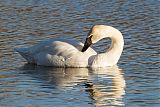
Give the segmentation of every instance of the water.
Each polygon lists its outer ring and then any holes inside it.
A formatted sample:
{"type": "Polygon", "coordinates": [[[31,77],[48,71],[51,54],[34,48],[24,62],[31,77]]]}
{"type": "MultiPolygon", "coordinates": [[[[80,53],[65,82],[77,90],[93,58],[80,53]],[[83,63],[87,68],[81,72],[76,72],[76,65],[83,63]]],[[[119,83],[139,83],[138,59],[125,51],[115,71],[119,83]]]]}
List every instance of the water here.
{"type": "MultiPolygon", "coordinates": [[[[156,107],[160,107],[160,71],[159,73],[160,65],[160,13],[159,0],[132,0],[128,1],[122,0],[107,1],[103,0],[83,0],[79,1],[73,0],[14,0],[1,0],[0,3],[0,76],[0,106],[3,107],[68,107],[100,107],[107,106],[111,107],[116,106],[139,107],[143,106],[148,107],[152,106],[156,107]],[[31,46],[40,41],[49,38],[57,38],[76,39],[82,42],[84,42],[86,35],[93,24],[104,24],[113,26],[117,28],[123,33],[125,41],[125,45],[123,53],[117,67],[117,66],[102,69],[72,68],[66,68],[68,69],[61,68],[43,67],[31,65],[27,65],[25,60],[20,55],[12,50],[17,47],[31,46]]],[[[98,52],[103,52],[109,47],[110,41],[103,40],[93,46],[98,52]]]]}

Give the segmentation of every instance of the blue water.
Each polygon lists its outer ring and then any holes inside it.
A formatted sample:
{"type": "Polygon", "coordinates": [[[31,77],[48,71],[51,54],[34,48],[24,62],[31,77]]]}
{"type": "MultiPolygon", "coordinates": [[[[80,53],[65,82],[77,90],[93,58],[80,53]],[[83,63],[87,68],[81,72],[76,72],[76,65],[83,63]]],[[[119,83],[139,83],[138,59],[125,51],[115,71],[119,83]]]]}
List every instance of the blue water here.
{"type": "MultiPolygon", "coordinates": [[[[107,0],[67,0],[1,0],[0,3],[0,107],[107,107],[125,107],[160,107],[160,27],[160,0],[130,0],[126,1],[118,0],[111,1],[107,0]],[[32,65],[28,65],[24,59],[12,49],[19,47],[31,46],[40,41],[50,38],[56,38],[75,39],[84,42],[91,26],[96,24],[102,24],[114,26],[122,32],[125,40],[125,45],[123,53],[119,61],[117,66],[96,69],[86,68],[61,68],[45,67],[32,65]]],[[[110,40],[103,40],[92,46],[98,52],[104,52],[110,45],[110,40]]]]}

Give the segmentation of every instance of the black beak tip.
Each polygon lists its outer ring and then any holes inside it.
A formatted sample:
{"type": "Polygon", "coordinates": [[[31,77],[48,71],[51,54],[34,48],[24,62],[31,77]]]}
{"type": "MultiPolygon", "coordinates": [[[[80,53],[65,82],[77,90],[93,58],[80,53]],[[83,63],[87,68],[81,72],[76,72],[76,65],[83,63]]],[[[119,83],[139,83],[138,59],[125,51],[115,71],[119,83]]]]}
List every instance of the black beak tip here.
{"type": "Polygon", "coordinates": [[[84,45],[84,46],[81,51],[81,52],[85,52],[89,47],[91,45],[86,44],[88,45],[84,45]]]}
{"type": "Polygon", "coordinates": [[[83,46],[83,50],[82,48],[81,52],[85,52],[86,50],[86,48],[85,50],[83,46]]]}

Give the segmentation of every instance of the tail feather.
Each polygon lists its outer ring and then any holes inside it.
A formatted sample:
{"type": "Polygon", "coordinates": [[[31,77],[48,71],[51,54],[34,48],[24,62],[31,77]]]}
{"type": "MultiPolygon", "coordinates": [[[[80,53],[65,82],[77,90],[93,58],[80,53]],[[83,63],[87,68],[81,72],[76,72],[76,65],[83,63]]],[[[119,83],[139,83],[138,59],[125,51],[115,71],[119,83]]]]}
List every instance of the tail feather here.
{"type": "Polygon", "coordinates": [[[29,62],[27,63],[34,63],[35,62],[33,57],[31,53],[29,48],[15,48],[14,50],[17,52],[24,58],[29,62]]]}

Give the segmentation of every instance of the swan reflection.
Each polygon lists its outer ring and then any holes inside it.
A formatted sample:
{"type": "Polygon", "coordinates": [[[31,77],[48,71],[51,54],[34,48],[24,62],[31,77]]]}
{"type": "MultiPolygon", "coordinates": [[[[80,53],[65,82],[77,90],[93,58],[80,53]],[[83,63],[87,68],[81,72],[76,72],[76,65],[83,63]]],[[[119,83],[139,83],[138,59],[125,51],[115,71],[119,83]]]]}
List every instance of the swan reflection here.
{"type": "Polygon", "coordinates": [[[93,81],[96,80],[95,83],[89,85],[88,88],[88,92],[90,93],[90,97],[94,100],[94,104],[97,106],[108,105],[124,105],[124,103],[122,101],[123,96],[125,93],[125,89],[124,91],[125,85],[125,81],[122,74],[122,70],[121,70],[116,66],[112,66],[114,67],[101,68],[97,68],[91,69],[92,73],[93,76],[94,74],[94,79],[92,79],[93,81]]]}
{"type": "MultiPolygon", "coordinates": [[[[125,79],[124,81],[122,70],[121,70],[116,66],[104,68],[57,68],[47,67],[37,66],[25,65],[23,68],[23,70],[29,71],[28,74],[32,74],[29,76],[36,78],[40,81],[44,81],[44,85],[42,86],[49,86],[49,88],[56,88],[59,90],[67,90],[71,91],[75,89],[80,92],[86,93],[87,91],[91,103],[97,106],[108,105],[124,105],[122,99],[125,93],[124,89],[125,87],[125,79]],[[47,82],[48,84],[45,83],[47,82]]],[[[80,96],[76,96],[74,97],[78,97],[80,96]]]]}
{"type": "Polygon", "coordinates": [[[31,74],[32,77],[35,77],[48,83],[50,84],[48,85],[54,85],[55,88],[70,88],[80,83],[80,82],[87,81],[88,79],[88,69],[86,68],[57,68],[41,66],[35,66],[28,64],[22,67],[23,70],[28,70],[29,72],[27,73],[31,74]]]}

